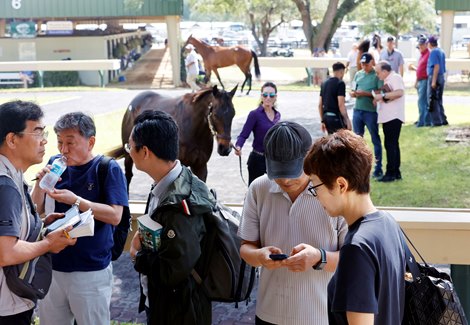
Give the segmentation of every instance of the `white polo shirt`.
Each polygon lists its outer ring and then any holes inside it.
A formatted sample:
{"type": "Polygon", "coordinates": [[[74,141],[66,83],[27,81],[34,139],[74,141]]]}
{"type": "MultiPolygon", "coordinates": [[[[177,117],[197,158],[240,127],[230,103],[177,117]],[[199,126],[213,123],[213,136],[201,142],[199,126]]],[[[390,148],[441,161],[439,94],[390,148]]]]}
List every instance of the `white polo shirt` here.
{"type": "MultiPolygon", "coordinates": [[[[238,234],[243,239],[249,241],[261,241],[261,247],[270,246],[275,246],[281,249],[283,253],[290,254],[293,247],[301,243],[305,243],[329,251],[337,251],[342,246],[347,230],[347,225],[343,218],[333,218],[328,216],[318,200],[306,189],[299,196],[292,204],[288,195],[274,182],[265,175],[256,179],[250,186],[245,202],[238,234]]],[[[312,268],[304,272],[292,272],[285,268],[270,270],[261,268],[261,272],[256,307],[256,315],[265,321],[281,325],[303,325],[328,324],[327,307],[327,284],[334,273],[323,271],[317,271],[312,268]]]]}
{"type": "MultiPolygon", "coordinates": [[[[378,123],[385,123],[395,119],[400,119],[404,124],[405,120],[405,93],[404,95],[397,99],[391,100],[386,103],[382,102],[377,105],[378,123]]],[[[392,91],[400,89],[405,90],[403,79],[400,75],[392,71],[389,75],[384,81],[384,85],[388,85],[391,90],[392,91]]]]}

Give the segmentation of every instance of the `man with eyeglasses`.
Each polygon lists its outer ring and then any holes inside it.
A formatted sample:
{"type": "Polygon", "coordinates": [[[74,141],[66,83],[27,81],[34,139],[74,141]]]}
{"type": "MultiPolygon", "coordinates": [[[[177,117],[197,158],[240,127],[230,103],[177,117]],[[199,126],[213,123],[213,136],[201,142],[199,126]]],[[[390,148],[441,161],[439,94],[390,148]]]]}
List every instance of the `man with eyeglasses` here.
{"type": "MultiPolygon", "coordinates": [[[[57,135],[58,151],[67,158],[67,168],[52,191],[45,191],[37,185],[50,168],[45,167],[37,173],[37,181],[33,190],[33,199],[40,213],[49,211],[66,212],[73,204],[82,212],[92,209],[95,221],[94,235],[89,237],[80,237],[75,246],[66,249],[52,258],[53,268],[53,278],[50,291],[39,307],[40,324],[55,325],[72,324],[74,320],[79,324],[110,324],[110,307],[113,279],[111,259],[114,242],[113,233],[121,218],[124,205],[128,207],[127,185],[124,175],[119,165],[113,160],[109,161],[107,175],[102,183],[98,179],[99,165],[104,156],[93,154],[96,137],[96,127],[91,117],[81,112],[73,112],[64,115],[55,123],[54,130],[57,135]]],[[[49,159],[50,164],[58,156],[54,156],[49,159]]]]}
{"type": "Polygon", "coordinates": [[[275,324],[288,324],[292,325],[309,324],[327,324],[327,285],[335,270],[338,260],[338,252],[343,243],[347,228],[343,218],[334,219],[327,215],[316,197],[316,190],[324,184],[311,184],[308,177],[303,171],[303,160],[312,143],[310,135],[305,128],[295,122],[280,122],[271,128],[266,135],[264,142],[267,170],[267,174],[256,179],[249,187],[244,206],[238,234],[243,239],[240,251],[242,258],[251,265],[262,268],[258,290],[256,309],[256,325],[275,324]],[[272,259],[284,256],[278,254],[286,254],[284,261],[272,259]]]}
{"type": "Polygon", "coordinates": [[[43,222],[48,224],[58,217],[58,214],[49,215],[42,221],[32,205],[28,189],[23,178],[23,173],[32,165],[42,162],[47,141],[47,132],[43,123],[43,111],[39,106],[31,102],[13,101],[0,105],[0,205],[2,209],[0,216],[0,324],[29,325],[37,302],[17,295],[11,291],[6,282],[4,267],[25,263],[49,252],[57,253],[69,245],[73,245],[77,240],[67,238],[64,232],[51,232],[40,241],[30,242],[26,240],[34,230],[43,222]]]}

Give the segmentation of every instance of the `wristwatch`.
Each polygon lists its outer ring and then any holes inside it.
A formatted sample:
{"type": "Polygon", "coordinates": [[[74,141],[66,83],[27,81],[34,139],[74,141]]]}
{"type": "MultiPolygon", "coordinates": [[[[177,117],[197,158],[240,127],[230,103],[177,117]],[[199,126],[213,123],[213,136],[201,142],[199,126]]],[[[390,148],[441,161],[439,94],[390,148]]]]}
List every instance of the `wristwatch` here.
{"type": "Polygon", "coordinates": [[[320,248],[319,249],[321,256],[321,258],[319,262],[312,266],[313,269],[318,270],[323,270],[323,269],[327,262],[326,253],[324,249],[320,248]]]}
{"type": "Polygon", "coordinates": [[[78,196],[77,195],[77,199],[73,205],[77,206],[77,208],[78,208],[81,202],[81,198],[78,196]]]}

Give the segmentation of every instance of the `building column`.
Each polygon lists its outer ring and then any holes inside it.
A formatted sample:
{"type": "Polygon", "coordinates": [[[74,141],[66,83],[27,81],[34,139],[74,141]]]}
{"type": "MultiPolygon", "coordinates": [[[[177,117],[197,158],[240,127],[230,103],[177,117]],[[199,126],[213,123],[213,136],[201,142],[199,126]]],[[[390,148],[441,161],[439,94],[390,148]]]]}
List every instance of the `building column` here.
{"type": "Polygon", "coordinates": [[[4,19],[0,19],[0,37],[5,37],[6,24],[6,20],[4,19]]]}
{"type": "Polygon", "coordinates": [[[176,88],[181,85],[181,76],[180,69],[181,71],[180,62],[181,52],[180,28],[179,30],[180,16],[166,16],[167,32],[168,42],[168,46],[170,50],[170,54],[172,67],[172,72],[173,82],[176,88]]]}
{"type": "Polygon", "coordinates": [[[440,46],[445,53],[447,58],[451,57],[450,56],[452,42],[452,38],[454,21],[454,17],[455,11],[447,10],[443,10],[441,13],[441,29],[440,42],[440,46]]]}

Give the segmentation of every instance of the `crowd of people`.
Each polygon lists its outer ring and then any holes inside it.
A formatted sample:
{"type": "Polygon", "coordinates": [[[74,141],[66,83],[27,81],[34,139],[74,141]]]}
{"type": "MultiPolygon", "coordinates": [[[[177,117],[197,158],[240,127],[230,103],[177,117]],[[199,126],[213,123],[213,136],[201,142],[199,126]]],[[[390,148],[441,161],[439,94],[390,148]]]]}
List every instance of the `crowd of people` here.
{"type": "MultiPolygon", "coordinates": [[[[256,324],[380,324],[387,325],[400,324],[404,311],[405,242],[398,226],[391,215],[376,209],[370,197],[371,177],[383,182],[401,181],[399,137],[404,120],[405,90],[402,76],[403,59],[395,48],[393,36],[387,39],[387,49],[382,49],[379,35],[373,39],[373,53],[365,51],[359,55],[350,96],[356,99],[351,122],[345,107],[346,87],[343,78],[347,66],[338,62],[333,65],[333,76],[322,84],[318,109],[324,136],[314,141],[304,126],[292,121],[283,121],[276,105],[278,90],[272,81],[261,86],[259,106],[250,112],[235,145],[235,153],[239,156],[246,140],[253,133],[253,149],[248,160],[250,178],[238,232],[241,239],[240,255],[249,264],[261,269],[256,304],[256,324]],[[382,146],[378,129],[382,123],[387,162],[384,174],[382,167],[382,146]],[[366,126],[371,136],[374,149],[370,150],[363,138],[366,126]],[[271,254],[286,254],[282,259],[273,259],[271,254]]],[[[17,100],[0,105],[0,203],[4,209],[0,217],[0,324],[30,325],[34,309],[38,306],[41,325],[86,324],[109,324],[113,273],[111,259],[114,229],[119,224],[123,209],[129,205],[127,184],[122,170],[115,161],[110,161],[104,184],[99,183],[99,165],[104,156],[93,152],[96,139],[96,129],[92,118],[81,112],[66,113],[54,125],[59,155],[52,156],[44,167],[38,170],[31,195],[22,175],[33,165],[43,161],[48,134],[45,130],[43,110],[37,104],[17,100]],[[49,290],[44,300],[23,296],[9,286],[6,267],[24,263],[51,252],[49,290]],[[72,206],[83,212],[92,209],[95,221],[94,235],[75,239],[68,235],[69,228],[31,240],[32,224],[48,224],[61,217],[72,206]],[[53,190],[45,190],[38,184],[51,170],[51,163],[59,156],[66,157],[67,167],[53,190]]],[[[178,126],[169,114],[157,111],[146,111],[137,117],[125,148],[137,168],[154,179],[144,213],[163,226],[158,250],[144,249],[138,230],[131,241],[130,256],[139,275],[141,297],[138,311],[145,311],[148,324],[211,324],[211,302],[191,272],[203,256],[204,241],[207,231],[203,216],[214,209],[216,202],[208,187],[178,160],[179,145],[178,126]]],[[[427,92],[428,104],[419,96],[420,116],[417,126],[448,124],[442,103],[446,55],[437,47],[437,38],[422,38],[418,41],[422,55],[416,68],[418,91],[427,92]]]]}

